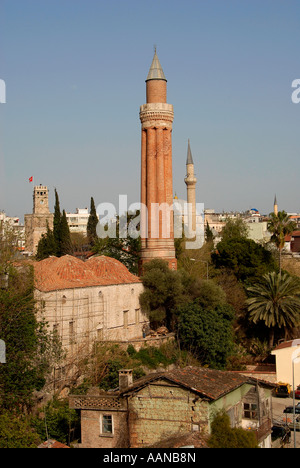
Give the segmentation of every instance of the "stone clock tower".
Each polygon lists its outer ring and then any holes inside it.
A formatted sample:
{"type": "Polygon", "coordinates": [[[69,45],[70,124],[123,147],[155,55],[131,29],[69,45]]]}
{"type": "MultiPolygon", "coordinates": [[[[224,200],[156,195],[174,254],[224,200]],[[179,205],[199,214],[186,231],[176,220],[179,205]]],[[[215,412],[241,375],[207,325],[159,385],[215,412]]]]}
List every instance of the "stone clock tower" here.
{"type": "Polygon", "coordinates": [[[167,103],[167,81],[155,50],[154,57],[146,81],[146,103],[140,107],[141,134],[141,240],[142,244],[140,266],[140,275],[143,271],[143,264],[155,258],[160,258],[167,261],[170,269],[177,269],[177,262],[175,257],[174,236],[173,205],[172,160],[172,125],[174,114],[172,105],[167,103]]]}
{"type": "Polygon", "coordinates": [[[47,230],[47,224],[51,230],[53,227],[53,214],[49,212],[48,191],[48,187],[40,185],[34,187],[33,198],[33,214],[26,214],[24,218],[25,218],[25,250],[35,255],[37,250],[38,243],[41,237],[47,230]]]}

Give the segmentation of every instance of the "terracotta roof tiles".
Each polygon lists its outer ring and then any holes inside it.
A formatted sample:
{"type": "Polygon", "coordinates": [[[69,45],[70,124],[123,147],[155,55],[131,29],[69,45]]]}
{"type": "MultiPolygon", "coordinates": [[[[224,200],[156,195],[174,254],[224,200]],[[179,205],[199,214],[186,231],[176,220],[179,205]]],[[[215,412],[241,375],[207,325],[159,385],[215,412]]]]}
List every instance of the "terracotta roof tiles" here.
{"type": "Polygon", "coordinates": [[[215,400],[239,387],[245,383],[249,382],[249,378],[240,374],[228,371],[215,370],[202,367],[190,367],[192,366],[181,369],[175,369],[172,371],[156,373],[150,374],[135,381],[124,393],[130,393],[136,391],[152,382],[160,379],[164,379],[185,387],[205,397],[210,400],[215,400]]]}
{"type": "Polygon", "coordinates": [[[106,256],[99,256],[93,257],[86,261],[81,260],[75,257],[68,255],[61,257],[51,257],[34,264],[35,278],[35,287],[41,291],[49,291],[74,288],[110,285],[137,283],[141,282],[138,277],[130,273],[126,266],[117,260],[106,256]]]}
{"type": "Polygon", "coordinates": [[[71,448],[66,445],[55,440],[49,439],[48,440],[39,445],[37,448],[71,448]]]}

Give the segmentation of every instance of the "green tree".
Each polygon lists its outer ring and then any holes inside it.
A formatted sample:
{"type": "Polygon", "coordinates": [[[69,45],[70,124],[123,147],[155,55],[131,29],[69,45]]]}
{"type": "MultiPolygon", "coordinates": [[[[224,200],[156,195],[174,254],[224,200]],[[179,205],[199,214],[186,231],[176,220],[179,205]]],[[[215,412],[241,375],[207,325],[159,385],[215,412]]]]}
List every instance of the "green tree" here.
{"type": "Polygon", "coordinates": [[[48,223],[47,224],[47,230],[45,234],[43,234],[38,244],[37,252],[36,255],[36,259],[38,260],[42,260],[49,257],[50,256],[55,256],[57,252],[57,247],[53,231],[50,229],[48,223]]]}
{"type": "Polygon", "coordinates": [[[41,439],[37,433],[33,431],[28,421],[25,417],[20,416],[12,415],[11,411],[7,410],[1,412],[0,417],[0,448],[36,448],[41,443],[41,439]]]}
{"type": "Polygon", "coordinates": [[[55,398],[48,402],[42,409],[39,415],[31,419],[31,424],[35,431],[39,435],[42,440],[53,439],[65,444],[69,445],[75,438],[79,436],[79,424],[80,422],[79,417],[75,410],[70,408],[68,400],[59,400],[55,398]]]}
{"type": "Polygon", "coordinates": [[[274,212],[269,214],[268,229],[271,234],[271,239],[270,239],[272,243],[274,243],[278,250],[279,254],[279,269],[281,272],[281,255],[285,244],[285,240],[286,236],[292,233],[296,228],[296,223],[292,221],[290,216],[284,211],[279,211],[277,215],[274,212]]]}
{"type": "Polygon", "coordinates": [[[269,271],[276,270],[276,263],[271,252],[264,247],[252,240],[241,237],[235,237],[220,241],[211,256],[212,260],[216,267],[220,269],[224,268],[233,272],[238,280],[245,281],[261,276],[269,271]]]}
{"type": "Polygon", "coordinates": [[[281,273],[271,272],[264,275],[261,281],[247,288],[249,295],[247,302],[250,320],[256,323],[261,321],[270,329],[269,338],[269,343],[270,349],[273,345],[274,337],[274,332],[276,328],[284,328],[287,334],[290,331],[300,323],[300,282],[299,278],[293,277],[286,273],[281,273]]]}
{"type": "Polygon", "coordinates": [[[221,234],[222,238],[223,241],[231,239],[245,239],[248,237],[249,229],[247,225],[243,219],[239,217],[235,218],[228,218],[225,225],[222,230],[221,234]]]}
{"type": "Polygon", "coordinates": [[[215,417],[211,425],[211,434],[208,440],[208,444],[210,448],[258,448],[256,438],[254,432],[248,431],[241,428],[231,428],[230,423],[230,419],[228,415],[224,412],[219,412],[215,417]]]}
{"type": "Polygon", "coordinates": [[[47,224],[47,231],[41,238],[38,245],[36,259],[41,260],[47,258],[52,255],[60,257],[67,254],[71,254],[73,250],[73,247],[69,228],[65,211],[64,209],[61,215],[60,204],[58,194],[55,188],[55,201],[53,223],[53,232],[47,224]]]}
{"type": "Polygon", "coordinates": [[[59,249],[61,236],[61,218],[60,203],[58,194],[56,188],[55,190],[55,203],[54,207],[53,228],[53,232],[56,245],[57,253],[59,253],[59,249]]]}
{"type": "Polygon", "coordinates": [[[143,293],[140,296],[140,303],[142,308],[148,312],[151,323],[155,327],[163,323],[171,330],[174,326],[173,322],[174,318],[174,311],[179,304],[183,301],[183,286],[179,272],[172,270],[170,270],[166,261],[159,259],[155,259],[145,264],[144,269],[144,273],[141,279],[145,288],[143,293]]]}
{"type": "MultiPolygon", "coordinates": [[[[140,236],[136,237],[131,233],[129,228],[132,222],[139,219],[139,210],[134,213],[128,213],[120,217],[117,217],[115,225],[113,226],[114,236],[110,237],[108,235],[104,238],[101,237],[97,238],[92,249],[95,253],[115,258],[125,265],[131,273],[138,274],[138,263],[140,255],[141,245],[141,241],[140,236]],[[121,226],[127,225],[128,229],[127,236],[123,236],[121,226]]],[[[137,228],[139,227],[139,222],[137,228]]]]}
{"type": "Polygon", "coordinates": [[[89,243],[93,246],[94,245],[96,240],[97,240],[97,232],[96,230],[98,222],[98,218],[97,214],[93,197],[91,199],[90,210],[90,214],[88,219],[87,230],[87,235],[89,243]]]}
{"type": "Polygon", "coordinates": [[[213,232],[210,227],[207,221],[205,231],[205,238],[206,242],[213,242],[214,237],[213,232]]]}
{"type": "Polygon", "coordinates": [[[222,369],[226,368],[227,360],[233,348],[233,329],[232,324],[234,317],[234,311],[230,306],[222,301],[211,306],[207,306],[207,299],[205,294],[204,299],[200,298],[178,308],[176,312],[177,316],[177,332],[180,343],[183,348],[194,353],[203,365],[206,365],[212,368],[222,369]]]}
{"type": "Polygon", "coordinates": [[[59,256],[67,255],[72,253],[72,245],[69,227],[65,211],[64,209],[61,218],[60,230],[59,249],[59,256]]]}
{"type": "Polygon", "coordinates": [[[11,266],[9,272],[9,284],[7,289],[0,290],[0,336],[6,343],[6,363],[0,366],[0,405],[1,409],[17,410],[30,409],[32,404],[33,391],[42,389],[49,368],[47,340],[48,336],[45,322],[37,322],[35,311],[33,269],[27,266],[18,266],[18,270],[11,266]]]}

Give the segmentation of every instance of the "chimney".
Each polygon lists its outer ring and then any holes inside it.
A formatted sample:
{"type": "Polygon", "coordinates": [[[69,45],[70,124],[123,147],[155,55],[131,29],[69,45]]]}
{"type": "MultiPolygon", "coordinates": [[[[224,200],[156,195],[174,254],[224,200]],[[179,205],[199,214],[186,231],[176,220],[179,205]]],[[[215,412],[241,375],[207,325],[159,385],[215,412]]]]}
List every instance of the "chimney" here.
{"type": "Polygon", "coordinates": [[[126,390],[133,382],[133,373],[132,369],[120,369],[119,372],[119,391],[122,392],[126,390]]]}

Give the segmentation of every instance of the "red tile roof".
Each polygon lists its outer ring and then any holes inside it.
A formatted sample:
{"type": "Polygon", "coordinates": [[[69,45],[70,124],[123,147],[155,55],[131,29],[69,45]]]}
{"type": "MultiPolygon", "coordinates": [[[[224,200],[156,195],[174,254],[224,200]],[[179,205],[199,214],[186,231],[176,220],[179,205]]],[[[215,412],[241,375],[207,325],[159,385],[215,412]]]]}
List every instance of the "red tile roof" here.
{"type": "Polygon", "coordinates": [[[140,283],[141,281],[138,277],[130,273],[126,266],[117,260],[106,256],[99,256],[93,257],[86,261],[81,260],[75,257],[68,255],[61,257],[50,257],[34,264],[35,280],[35,287],[39,290],[44,292],[49,291],[64,289],[123,284],[140,283]]]}
{"type": "Polygon", "coordinates": [[[208,436],[198,432],[192,432],[187,434],[176,434],[168,438],[162,440],[152,445],[148,448],[182,448],[186,447],[195,448],[209,448],[207,442],[208,436]]]}
{"type": "Polygon", "coordinates": [[[241,386],[246,383],[249,383],[249,378],[240,374],[234,372],[215,370],[202,367],[190,367],[192,366],[181,369],[175,369],[171,371],[150,374],[137,380],[123,393],[126,394],[138,391],[145,386],[151,383],[161,379],[167,380],[182,386],[200,394],[210,400],[215,400],[241,386]]]}
{"type": "Polygon", "coordinates": [[[66,445],[59,442],[58,441],[49,439],[38,446],[38,448],[71,448],[66,445]]]}

